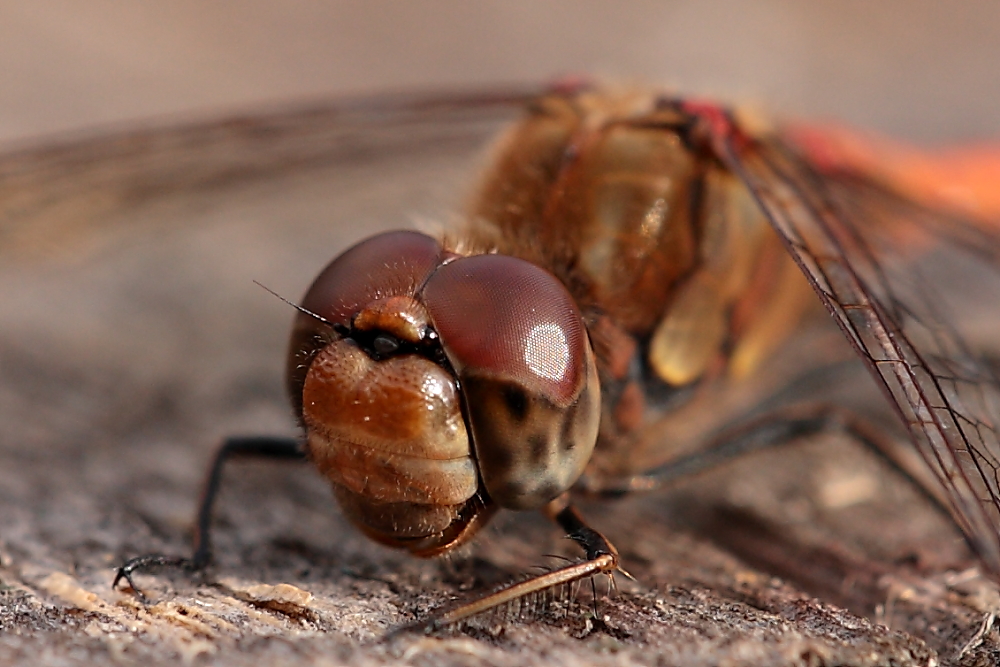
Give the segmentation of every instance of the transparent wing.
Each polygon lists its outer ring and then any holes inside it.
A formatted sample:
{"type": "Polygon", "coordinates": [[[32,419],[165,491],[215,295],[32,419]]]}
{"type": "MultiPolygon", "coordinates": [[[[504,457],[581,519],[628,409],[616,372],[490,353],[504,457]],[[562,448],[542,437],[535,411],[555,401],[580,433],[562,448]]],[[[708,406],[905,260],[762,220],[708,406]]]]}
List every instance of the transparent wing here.
{"type": "Polygon", "coordinates": [[[390,161],[404,155],[471,154],[505,121],[513,118],[534,95],[525,89],[462,95],[454,94],[370,97],[224,117],[208,122],[179,123],[73,138],[0,154],[0,255],[26,258],[47,255],[61,247],[77,250],[95,235],[105,234],[121,214],[175,194],[187,196],[233,189],[293,173],[338,166],[390,161]]]}
{"type": "Polygon", "coordinates": [[[994,577],[1000,577],[1000,386],[990,364],[969,345],[970,330],[963,330],[951,306],[966,305],[966,311],[983,313],[1000,305],[1000,240],[972,221],[925,208],[858,174],[822,174],[777,136],[745,143],[739,135],[729,135],[719,142],[722,160],[745,181],[825,305],[903,419],[921,457],[939,481],[955,519],[994,577]]]}

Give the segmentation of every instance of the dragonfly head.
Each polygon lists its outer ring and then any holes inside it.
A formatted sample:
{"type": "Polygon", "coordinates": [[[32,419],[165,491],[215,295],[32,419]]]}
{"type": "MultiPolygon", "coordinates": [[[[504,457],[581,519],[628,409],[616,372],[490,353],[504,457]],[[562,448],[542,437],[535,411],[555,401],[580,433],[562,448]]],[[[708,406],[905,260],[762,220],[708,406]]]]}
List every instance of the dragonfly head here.
{"type": "Polygon", "coordinates": [[[288,360],[287,383],[291,399],[306,432],[310,457],[329,480],[346,515],[370,537],[421,556],[440,554],[467,540],[497,508],[537,509],[571,487],[585,468],[596,442],[600,413],[600,394],[594,357],[580,313],[564,286],[552,275],[524,260],[498,255],[460,257],[443,249],[434,239],[414,232],[391,232],[371,238],[347,250],[323,270],[305,296],[294,326],[288,360]]]}

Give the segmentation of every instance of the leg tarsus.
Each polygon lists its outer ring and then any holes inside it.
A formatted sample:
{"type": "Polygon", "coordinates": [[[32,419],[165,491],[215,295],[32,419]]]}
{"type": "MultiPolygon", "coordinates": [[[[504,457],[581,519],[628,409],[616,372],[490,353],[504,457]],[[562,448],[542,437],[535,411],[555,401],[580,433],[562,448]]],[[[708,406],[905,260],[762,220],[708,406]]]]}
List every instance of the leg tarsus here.
{"type": "Polygon", "coordinates": [[[119,567],[111,587],[115,588],[123,578],[143,603],[148,599],[135,584],[132,575],[139,572],[167,567],[181,569],[188,572],[202,571],[212,560],[210,533],[210,525],[215,501],[218,494],[223,468],[227,461],[234,458],[252,458],[303,461],[306,457],[303,445],[299,440],[291,438],[261,436],[257,437],[235,437],[226,439],[217,451],[210,467],[201,497],[195,525],[192,554],[191,558],[150,554],[131,558],[119,567]]]}
{"type": "Polygon", "coordinates": [[[147,571],[164,567],[173,567],[190,571],[197,570],[192,559],[181,557],[175,557],[150,554],[129,559],[118,568],[111,587],[115,589],[123,578],[139,599],[143,602],[148,602],[146,595],[134,582],[132,575],[135,572],[147,571]]]}

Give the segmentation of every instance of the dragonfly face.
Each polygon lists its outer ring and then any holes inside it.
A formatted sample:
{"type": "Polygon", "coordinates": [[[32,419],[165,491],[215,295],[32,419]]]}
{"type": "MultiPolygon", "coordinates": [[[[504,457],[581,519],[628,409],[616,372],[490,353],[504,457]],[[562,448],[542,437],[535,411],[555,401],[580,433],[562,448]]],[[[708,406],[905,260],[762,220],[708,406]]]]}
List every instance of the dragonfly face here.
{"type": "Polygon", "coordinates": [[[596,442],[601,396],[594,359],[581,316],[567,291],[553,276],[524,260],[498,255],[458,257],[427,236],[411,232],[391,232],[371,238],[343,253],[322,272],[303,300],[303,308],[322,319],[300,312],[295,328],[288,364],[288,384],[308,436],[309,456],[333,484],[336,496],[352,521],[374,539],[425,556],[439,554],[465,541],[499,507],[536,510],[570,488],[583,471],[596,442]]]}

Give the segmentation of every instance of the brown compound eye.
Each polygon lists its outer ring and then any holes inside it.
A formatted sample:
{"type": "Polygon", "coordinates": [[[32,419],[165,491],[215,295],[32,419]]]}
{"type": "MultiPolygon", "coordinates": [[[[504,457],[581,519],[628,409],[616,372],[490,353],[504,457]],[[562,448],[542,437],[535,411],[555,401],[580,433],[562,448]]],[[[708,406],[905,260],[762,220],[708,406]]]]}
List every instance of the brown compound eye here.
{"type": "Polygon", "coordinates": [[[428,280],[421,295],[448,358],[459,375],[481,477],[490,497],[500,506],[515,509],[537,509],[572,486],[588,462],[596,442],[600,413],[599,383],[593,355],[580,312],[564,286],[550,274],[526,261],[502,255],[483,255],[457,259],[439,268],[428,280]]]}
{"type": "MultiPolygon", "coordinates": [[[[436,267],[442,262],[444,251],[436,240],[423,234],[410,231],[394,231],[371,237],[350,248],[333,260],[316,278],[300,304],[304,310],[317,315],[339,327],[349,327],[354,317],[371,303],[397,296],[412,296],[436,267]]],[[[327,324],[300,311],[296,316],[292,332],[286,369],[286,387],[297,416],[302,417],[301,394],[307,371],[314,355],[333,339],[333,332],[327,324]]]]}

